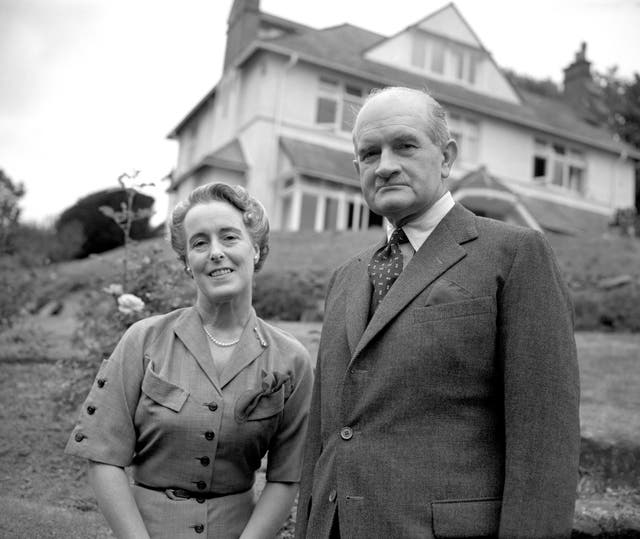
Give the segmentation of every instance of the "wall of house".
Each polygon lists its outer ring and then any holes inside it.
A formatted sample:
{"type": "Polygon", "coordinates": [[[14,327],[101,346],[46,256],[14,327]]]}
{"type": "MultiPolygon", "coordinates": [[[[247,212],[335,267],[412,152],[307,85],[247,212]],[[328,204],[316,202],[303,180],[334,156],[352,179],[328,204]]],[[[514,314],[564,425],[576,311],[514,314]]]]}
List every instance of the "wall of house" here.
{"type": "Polygon", "coordinates": [[[532,175],[533,141],[532,135],[515,126],[502,122],[495,121],[485,118],[480,123],[479,146],[479,161],[487,167],[488,172],[496,176],[522,181],[529,181],[532,175]]]}
{"type": "Polygon", "coordinates": [[[628,160],[622,159],[611,154],[591,149],[587,154],[587,163],[588,175],[587,179],[588,189],[588,197],[612,209],[630,207],[634,206],[635,191],[634,168],[628,160]]]}

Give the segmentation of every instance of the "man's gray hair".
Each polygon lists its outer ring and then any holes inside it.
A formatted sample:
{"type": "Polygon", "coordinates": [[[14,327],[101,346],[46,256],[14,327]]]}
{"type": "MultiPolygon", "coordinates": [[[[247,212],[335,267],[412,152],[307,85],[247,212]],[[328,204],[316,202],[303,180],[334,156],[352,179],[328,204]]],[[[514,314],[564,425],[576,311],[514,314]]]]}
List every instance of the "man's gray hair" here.
{"type": "MultiPolygon", "coordinates": [[[[424,101],[426,106],[427,116],[425,119],[427,124],[427,134],[432,142],[440,148],[444,150],[447,143],[451,138],[447,122],[445,109],[430,95],[426,89],[416,89],[407,87],[393,86],[395,87],[373,88],[365,100],[360,110],[364,108],[368,102],[378,96],[390,93],[405,93],[420,96],[424,101]]],[[[355,143],[355,128],[357,124],[357,117],[352,135],[355,143]]]]}

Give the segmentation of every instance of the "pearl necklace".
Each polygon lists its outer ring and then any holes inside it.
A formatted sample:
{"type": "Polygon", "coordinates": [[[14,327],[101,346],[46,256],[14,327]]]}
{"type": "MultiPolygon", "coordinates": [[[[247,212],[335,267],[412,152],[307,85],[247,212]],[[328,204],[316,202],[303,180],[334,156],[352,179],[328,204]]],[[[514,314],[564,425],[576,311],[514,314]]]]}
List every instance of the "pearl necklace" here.
{"type": "Polygon", "coordinates": [[[220,341],[214,338],[204,325],[203,324],[203,328],[206,334],[211,341],[218,346],[223,347],[230,347],[235,345],[240,341],[240,337],[237,339],[233,341],[227,342],[220,341]]]}

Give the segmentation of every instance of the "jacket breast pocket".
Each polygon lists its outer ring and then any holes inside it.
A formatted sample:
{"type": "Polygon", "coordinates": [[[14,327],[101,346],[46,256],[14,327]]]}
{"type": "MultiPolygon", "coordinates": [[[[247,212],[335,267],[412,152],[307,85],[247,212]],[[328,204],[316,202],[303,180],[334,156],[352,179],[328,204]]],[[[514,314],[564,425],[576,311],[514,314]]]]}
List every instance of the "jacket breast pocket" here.
{"type": "Polygon", "coordinates": [[[502,500],[498,498],[484,498],[482,499],[436,501],[431,503],[433,532],[435,537],[440,538],[496,537],[498,534],[502,500]]]}
{"type": "Polygon", "coordinates": [[[485,296],[483,297],[469,299],[447,303],[436,304],[418,308],[414,312],[414,318],[416,322],[424,322],[465,317],[492,313],[495,309],[493,296],[485,296]]]}
{"type": "Polygon", "coordinates": [[[152,370],[152,364],[149,363],[144,376],[141,387],[142,392],[154,402],[177,413],[181,410],[189,394],[179,386],[163,378],[152,370]]]}

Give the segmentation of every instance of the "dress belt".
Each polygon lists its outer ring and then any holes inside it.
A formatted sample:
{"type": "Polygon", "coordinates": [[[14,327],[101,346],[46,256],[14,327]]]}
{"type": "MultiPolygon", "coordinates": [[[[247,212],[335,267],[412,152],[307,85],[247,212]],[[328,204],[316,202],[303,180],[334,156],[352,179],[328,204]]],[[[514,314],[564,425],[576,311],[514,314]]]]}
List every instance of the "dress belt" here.
{"type": "Polygon", "coordinates": [[[155,491],[163,492],[171,499],[184,499],[186,500],[191,499],[202,500],[223,497],[231,494],[222,494],[210,492],[201,492],[191,491],[180,488],[175,488],[155,487],[147,485],[134,481],[134,485],[147,489],[155,491]]]}

